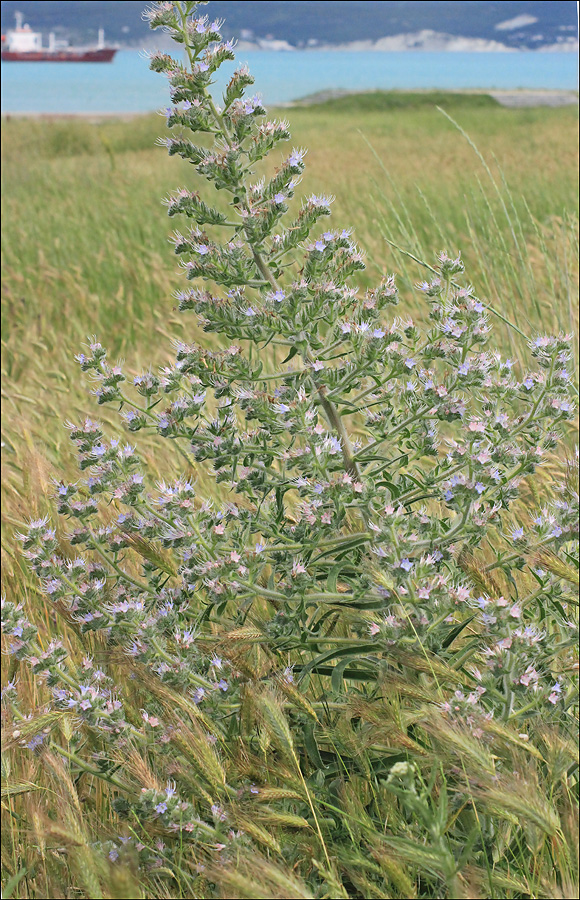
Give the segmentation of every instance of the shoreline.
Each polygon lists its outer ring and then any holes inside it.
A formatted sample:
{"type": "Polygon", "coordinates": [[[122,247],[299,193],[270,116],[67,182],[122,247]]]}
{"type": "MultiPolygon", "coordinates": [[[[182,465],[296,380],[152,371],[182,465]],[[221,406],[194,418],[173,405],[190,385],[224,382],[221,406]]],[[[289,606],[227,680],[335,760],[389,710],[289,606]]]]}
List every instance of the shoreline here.
{"type": "MultiPolygon", "coordinates": [[[[470,96],[477,95],[485,95],[493,97],[502,107],[516,109],[539,107],[560,108],[579,104],[578,91],[545,89],[516,89],[510,90],[460,89],[445,91],[445,93],[470,96]]],[[[117,119],[130,120],[159,113],[157,109],[145,112],[114,111],[78,112],[73,113],[63,112],[13,111],[7,112],[1,111],[1,118],[5,120],[12,118],[30,118],[46,120],[70,120],[101,121],[105,119],[117,119]]],[[[386,91],[372,89],[363,91],[325,90],[303,98],[271,105],[271,109],[300,108],[324,103],[330,100],[346,97],[374,93],[384,93],[401,95],[410,94],[442,93],[435,89],[398,90],[386,91]]]]}
{"type": "Polygon", "coordinates": [[[488,96],[493,98],[502,106],[509,108],[537,107],[541,106],[553,108],[579,104],[579,98],[578,91],[562,89],[530,89],[526,88],[508,89],[473,89],[467,88],[454,90],[424,89],[382,91],[378,90],[353,91],[339,90],[326,90],[288,103],[278,104],[278,107],[293,108],[321,103],[334,99],[339,99],[343,97],[373,93],[384,93],[401,95],[410,94],[419,94],[442,93],[469,96],[488,96]]]}

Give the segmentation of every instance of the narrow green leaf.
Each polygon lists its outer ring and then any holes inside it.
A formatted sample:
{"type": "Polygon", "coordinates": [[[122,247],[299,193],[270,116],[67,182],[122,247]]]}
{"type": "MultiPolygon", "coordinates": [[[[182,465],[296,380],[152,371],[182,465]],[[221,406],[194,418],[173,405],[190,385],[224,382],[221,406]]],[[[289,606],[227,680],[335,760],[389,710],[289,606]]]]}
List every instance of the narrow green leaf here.
{"type": "Polygon", "coordinates": [[[345,669],[351,664],[352,660],[348,658],[338,663],[335,667],[331,677],[331,681],[332,689],[335,693],[340,694],[342,689],[342,683],[345,676],[345,669]]]}
{"type": "Polygon", "coordinates": [[[295,346],[293,346],[290,351],[286,358],[282,361],[282,365],[290,361],[298,352],[298,348],[295,346]]]}
{"type": "Polygon", "coordinates": [[[358,644],[355,646],[332,650],[320,655],[313,660],[301,669],[300,677],[303,678],[312,671],[318,670],[320,665],[337,658],[358,656],[362,653],[376,651],[376,645],[370,643],[362,645],[358,644]]]}
{"type": "Polygon", "coordinates": [[[449,647],[467,626],[476,616],[476,614],[473,614],[453,628],[447,636],[443,641],[441,645],[443,649],[449,647]]]}
{"type": "Polygon", "coordinates": [[[330,593],[337,593],[337,580],[340,573],[345,564],[341,561],[333,566],[330,571],[327,580],[327,591],[330,593]]]}
{"type": "Polygon", "coordinates": [[[304,745],[308,756],[313,765],[319,770],[325,769],[326,767],[321,757],[314,733],[314,723],[310,722],[306,722],[303,727],[304,741],[304,745]]]}
{"type": "Polygon", "coordinates": [[[14,891],[18,886],[21,881],[26,875],[28,872],[28,867],[22,867],[19,871],[12,876],[6,884],[2,891],[2,897],[6,900],[10,900],[14,891]]]}

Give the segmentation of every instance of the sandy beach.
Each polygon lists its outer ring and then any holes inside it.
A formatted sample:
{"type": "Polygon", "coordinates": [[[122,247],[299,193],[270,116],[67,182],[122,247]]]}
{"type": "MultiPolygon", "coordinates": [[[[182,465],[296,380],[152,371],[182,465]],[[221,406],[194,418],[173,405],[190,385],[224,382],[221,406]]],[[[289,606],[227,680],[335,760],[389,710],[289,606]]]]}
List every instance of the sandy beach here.
{"type": "Polygon", "coordinates": [[[519,91],[490,91],[489,95],[495,99],[502,105],[507,107],[516,108],[545,106],[552,107],[559,107],[571,105],[577,105],[579,101],[578,93],[570,91],[556,91],[523,90],[519,91]]]}

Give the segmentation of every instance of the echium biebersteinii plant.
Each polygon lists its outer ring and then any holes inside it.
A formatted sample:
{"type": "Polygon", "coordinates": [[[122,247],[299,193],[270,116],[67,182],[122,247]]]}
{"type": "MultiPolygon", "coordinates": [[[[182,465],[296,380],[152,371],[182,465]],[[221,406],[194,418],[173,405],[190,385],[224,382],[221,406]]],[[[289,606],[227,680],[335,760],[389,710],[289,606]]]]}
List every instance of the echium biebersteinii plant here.
{"type": "MultiPolygon", "coordinates": [[[[218,106],[209,90],[219,66],[234,58],[232,42],[222,42],[219,24],[199,15],[197,2],[163,2],[146,11],[152,28],[163,28],[183,47],[187,63],[157,53],[150,67],[168,78],[171,96],[167,150],[188,162],[189,185],[168,199],[169,215],[185,221],[172,240],[189,287],[178,293],[179,307],[220,338],[221,349],[178,341],[173,365],[129,379],[95,339],[79,358],[82,371],[94,376],[98,402],[118,407],[130,436],[145,430],[171,442],[184,473],[173,482],[151,485],[142,459],[128,437],[108,437],[91,418],[69,428],[79,452],[81,480],[57,485],[58,512],[72,523],[67,537],[80,555],[64,559],[47,520],[32,522],[23,540],[25,553],[41,580],[47,600],[71,617],[84,633],[97,632],[152,683],[177,691],[189,709],[197,709],[213,742],[233,734],[249,673],[238,668],[240,639],[257,639],[271,655],[271,682],[300,708],[324,710],[313,694],[306,702],[310,674],[333,677],[327,693],[338,693],[355,669],[358,689],[371,699],[380,678],[414,658],[453,664],[456,680],[441,698],[442,713],[481,737],[484,722],[562,715],[573,691],[568,676],[555,670],[555,645],[571,645],[573,625],[557,568],[537,561],[568,550],[577,535],[577,499],[569,492],[518,524],[510,516],[521,483],[556,445],[560,426],[573,416],[568,374],[570,336],[536,337],[527,369],[488,348],[490,328],[486,305],[463,280],[463,262],[441,253],[437,277],[418,285],[428,307],[427,327],[392,312],[399,299],[394,276],[363,292],[355,281],[364,259],[349,230],[329,228],[330,196],[294,197],[304,172],[304,149],[291,149],[268,179],[255,174],[262,160],[290,138],[287,122],[269,119],[258,96],[246,96],[254,80],[244,66],[233,73],[218,106]],[[200,497],[196,485],[200,472],[214,473],[215,495],[200,497]],[[212,635],[237,635],[234,654],[225,638],[219,654],[212,652],[212,635]],[[204,180],[214,187],[202,197],[204,180]]],[[[139,722],[127,720],[123,697],[111,674],[88,658],[78,671],[59,642],[41,650],[35,629],[16,606],[5,604],[5,628],[17,658],[25,659],[52,689],[55,708],[73,710],[101,745],[98,770],[106,775],[112,747],[163,739],[163,753],[170,759],[175,735],[153,701],[139,722]]],[[[168,830],[224,842],[235,839],[219,802],[249,785],[220,786],[218,776],[204,795],[208,810],[180,797],[179,785],[144,790],[134,807],[142,821],[153,819],[168,830]]]]}

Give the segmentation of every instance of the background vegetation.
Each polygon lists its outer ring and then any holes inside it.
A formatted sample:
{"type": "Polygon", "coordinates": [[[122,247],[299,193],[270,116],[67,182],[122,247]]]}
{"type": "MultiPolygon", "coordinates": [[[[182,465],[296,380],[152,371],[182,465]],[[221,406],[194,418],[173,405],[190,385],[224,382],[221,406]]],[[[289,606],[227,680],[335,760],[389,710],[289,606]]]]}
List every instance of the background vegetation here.
{"type": "MultiPolygon", "coordinates": [[[[9,599],[25,600],[28,616],[43,625],[46,636],[60,633],[16,547],[13,534],[26,520],[48,512],[52,476],[75,476],[64,419],[96,413],[96,400],[88,398],[73,357],[90,333],[105,339],[112,355],[125,357],[130,371],[169,359],[172,337],[200,338],[188,318],[176,314],[170,291],[181,283],[167,239],[172,229],[159,200],[188,179],[189,171],[153,145],[165,124],[158,116],[127,120],[9,120],[3,126],[3,267],[2,340],[3,410],[3,587],[9,599]]],[[[574,108],[507,110],[476,97],[437,97],[472,141],[433,106],[408,98],[369,95],[287,110],[295,145],[308,147],[306,179],[310,192],[334,192],[333,225],[352,226],[369,259],[361,284],[377,283],[379,275],[396,271],[403,301],[400,314],[424,315],[410,289],[440,249],[463,253],[470,279],[510,326],[498,321],[494,340],[517,358],[528,335],[577,329],[577,112],[574,108]]],[[[6,787],[3,853],[7,897],[146,896],[205,896],[198,880],[194,890],[185,860],[183,873],[157,873],[141,888],[130,869],[110,866],[90,848],[119,829],[109,793],[85,777],[73,785],[56,759],[17,748],[3,753],[6,787]]],[[[500,840],[509,848],[516,874],[493,877],[475,870],[454,887],[466,896],[575,896],[573,803],[568,795],[554,793],[553,778],[558,765],[571,768],[569,743],[538,732],[539,754],[551,764],[534,772],[530,804],[537,804],[519,870],[508,823],[500,840]],[[551,834],[545,800],[559,804],[560,824],[551,834]],[[539,832],[554,842],[551,855],[539,832]]],[[[421,859],[394,868],[378,846],[372,862],[357,850],[368,787],[361,778],[338,803],[354,825],[352,858],[338,860],[343,882],[348,872],[350,896],[422,896],[421,859]]],[[[291,872],[267,862],[267,840],[258,834],[256,842],[265,853],[211,877],[225,896],[311,896],[291,872]]],[[[8,670],[30,710],[43,701],[25,668],[8,670]]],[[[565,469],[565,459],[551,461],[532,489],[540,497],[549,497],[551,478],[565,469]]],[[[275,846],[293,826],[281,820],[265,822],[275,846]]],[[[166,477],[174,461],[157,456],[148,463],[166,477]]],[[[75,631],[65,629],[66,640],[81,654],[75,631]]],[[[526,764],[521,747],[514,750],[514,766],[526,764]]],[[[347,896],[338,882],[325,896],[347,896]]],[[[512,784],[505,793],[517,797],[522,788],[512,784]]],[[[274,775],[264,766],[263,781],[274,775]]],[[[531,814],[513,809],[511,816],[531,814]]]]}

